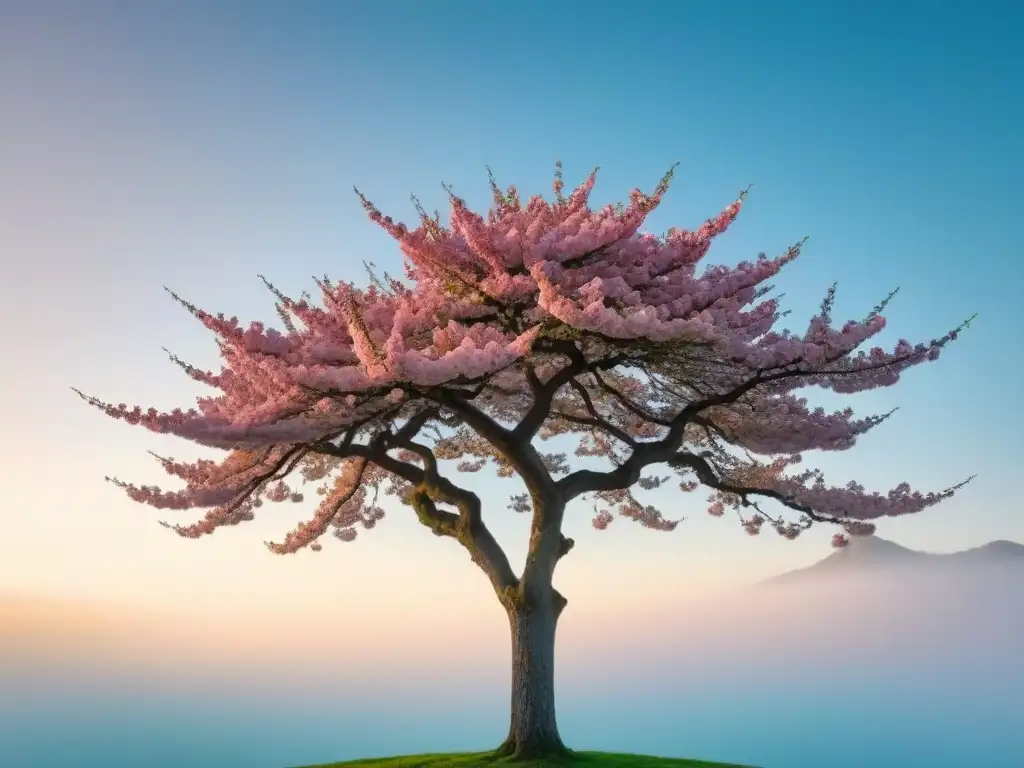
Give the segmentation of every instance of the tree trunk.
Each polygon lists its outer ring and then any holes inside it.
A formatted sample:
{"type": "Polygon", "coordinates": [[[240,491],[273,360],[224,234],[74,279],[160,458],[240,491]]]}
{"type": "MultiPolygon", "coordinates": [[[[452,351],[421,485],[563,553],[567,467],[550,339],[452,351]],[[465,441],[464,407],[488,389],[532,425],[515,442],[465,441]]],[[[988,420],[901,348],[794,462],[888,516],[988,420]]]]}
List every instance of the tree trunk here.
{"type": "Polygon", "coordinates": [[[517,603],[508,610],[512,644],[512,678],[510,727],[508,737],[498,750],[498,754],[515,758],[530,759],[571,755],[561,741],[556,723],[554,685],[554,654],[556,625],[565,601],[549,586],[545,599],[517,603]]]}

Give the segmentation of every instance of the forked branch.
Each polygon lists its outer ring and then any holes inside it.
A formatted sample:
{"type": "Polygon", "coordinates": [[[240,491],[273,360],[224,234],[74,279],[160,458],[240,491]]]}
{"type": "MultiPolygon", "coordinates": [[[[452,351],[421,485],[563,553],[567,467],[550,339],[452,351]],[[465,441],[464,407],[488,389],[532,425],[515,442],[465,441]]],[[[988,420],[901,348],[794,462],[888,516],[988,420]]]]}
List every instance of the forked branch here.
{"type": "Polygon", "coordinates": [[[760,386],[792,378],[825,375],[836,377],[859,374],[891,366],[897,366],[919,354],[917,350],[913,353],[878,364],[865,365],[843,370],[827,370],[827,366],[843,358],[846,352],[823,361],[818,369],[809,371],[797,367],[804,361],[795,359],[784,369],[770,373],[765,369],[757,371],[745,381],[729,391],[709,396],[685,406],[672,420],[665,423],[669,430],[660,440],[641,443],[624,463],[609,471],[579,470],[559,480],[556,485],[567,501],[589,492],[626,489],[638,481],[645,467],[670,461],[682,445],[686,427],[708,408],[734,403],[749,392],[760,386]]]}
{"type": "Polygon", "coordinates": [[[350,443],[343,447],[328,441],[311,445],[311,451],[340,458],[361,457],[404,480],[412,486],[408,500],[421,523],[438,535],[452,538],[464,546],[489,579],[501,599],[518,581],[504,552],[482,520],[480,499],[477,495],[455,484],[438,472],[436,459],[432,451],[410,439],[430,420],[425,410],[393,434],[385,434],[369,444],[350,443]],[[424,461],[424,467],[390,456],[387,451],[391,448],[402,448],[418,455],[424,461]],[[439,509],[437,503],[450,504],[459,510],[458,514],[439,509]]]}

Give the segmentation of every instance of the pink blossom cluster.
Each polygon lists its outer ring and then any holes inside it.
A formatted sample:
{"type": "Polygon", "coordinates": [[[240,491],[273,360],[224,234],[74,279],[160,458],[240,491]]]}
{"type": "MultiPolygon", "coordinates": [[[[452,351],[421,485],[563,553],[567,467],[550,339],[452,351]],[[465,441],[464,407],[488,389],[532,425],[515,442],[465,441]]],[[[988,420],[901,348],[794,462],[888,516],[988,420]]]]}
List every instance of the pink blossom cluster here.
{"type": "MultiPolygon", "coordinates": [[[[706,462],[713,467],[718,488],[709,498],[708,514],[720,518],[728,506],[739,511],[752,505],[752,499],[763,498],[776,499],[802,515],[799,523],[786,523],[780,519],[770,521],[778,534],[786,538],[795,538],[815,521],[825,521],[840,524],[849,536],[870,536],[877,530],[873,520],[918,513],[949,498],[971,478],[938,492],[924,493],[912,490],[908,483],[901,483],[887,493],[870,492],[859,483],[851,482],[842,487],[828,486],[820,470],[809,469],[793,474],[786,474],[787,469],[801,461],[799,453],[766,462],[748,456],[744,461],[729,456],[706,462]]],[[[757,535],[768,518],[754,502],[757,514],[743,521],[743,526],[750,535],[757,535]]],[[[840,548],[847,543],[846,536],[841,533],[833,536],[833,545],[840,548]]]]}

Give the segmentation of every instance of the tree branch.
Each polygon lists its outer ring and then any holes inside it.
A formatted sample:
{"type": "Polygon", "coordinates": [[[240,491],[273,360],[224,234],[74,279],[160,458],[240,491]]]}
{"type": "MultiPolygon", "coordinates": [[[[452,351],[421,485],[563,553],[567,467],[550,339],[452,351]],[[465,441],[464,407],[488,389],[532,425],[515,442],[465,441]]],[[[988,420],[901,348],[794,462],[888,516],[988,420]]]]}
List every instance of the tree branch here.
{"type": "Polygon", "coordinates": [[[600,418],[594,418],[582,417],[569,414],[556,410],[549,415],[553,418],[560,419],[583,426],[587,426],[604,431],[621,442],[631,447],[636,447],[640,444],[627,433],[611,424],[600,418]]]}
{"type": "Polygon", "coordinates": [[[573,379],[569,384],[580,397],[586,409],[592,415],[590,419],[573,416],[560,411],[554,412],[558,417],[581,424],[601,429],[627,445],[634,447],[638,445],[637,441],[624,430],[611,424],[608,420],[601,416],[586,389],[579,381],[573,379]]]}
{"type": "Polygon", "coordinates": [[[669,465],[678,467],[683,466],[692,469],[701,483],[716,490],[733,494],[741,498],[744,505],[753,505],[747,498],[751,494],[773,499],[791,509],[800,512],[816,522],[835,522],[830,518],[823,517],[816,513],[812,508],[797,502],[775,490],[733,485],[722,481],[712,467],[704,457],[687,451],[681,451],[668,461],[669,465]]]}
{"type": "Polygon", "coordinates": [[[504,427],[481,411],[466,399],[453,390],[440,388],[435,388],[425,391],[424,396],[456,414],[471,428],[492,445],[523,479],[530,493],[536,497],[557,493],[555,485],[539,454],[529,441],[523,441],[510,430],[504,427]]]}
{"type": "MultiPolygon", "coordinates": [[[[711,407],[731,404],[758,386],[791,378],[824,375],[836,376],[851,375],[899,364],[914,355],[908,355],[902,358],[842,371],[809,371],[796,369],[784,370],[769,374],[760,369],[747,380],[730,391],[710,396],[686,406],[667,424],[669,431],[661,440],[643,443],[636,448],[627,460],[613,470],[602,472],[591,470],[579,470],[563,478],[555,484],[567,502],[587,492],[624,489],[638,481],[644,468],[651,464],[669,462],[681,446],[687,425],[704,410],[711,407]]],[[[821,365],[826,366],[842,358],[845,353],[824,361],[821,365]]],[[[798,365],[803,361],[798,359],[787,365],[798,365]]]]}
{"type": "Polygon", "coordinates": [[[527,377],[534,395],[534,401],[527,413],[512,432],[516,439],[530,441],[537,433],[550,412],[555,395],[566,384],[573,385],[577,375],[591,371],[612,369],[624,360],[618,355],[603,360],[588,362],[582,351],[574,342],[568,340],[546,338],[543,351],[566,356],[570,361],[545,383],[540,382],[531,366],[527,368],[527,377]]]}
{"type": "Polygon", "coordinates": [[[640,418],[663,427],[670,427],[672,422],[664,420],[659,417],[655,416],[640,406],[635,404],[626,396],[610,385],[601,377],[597,371],[593,371],[592,374],[602,389],[612,396],[629,411],[640,418]]]}
{"type": "Polygon", "coordinates": [[[545,383],[541,383],[532,369],[528,369],[528,375],[534,395],[533,403],[527,413],[516,427],[512,431],[513,438],[519,441],[527,442],[533,438],[549,415],[555,395],[560,388],[573,380],[575,376],[584,370],[586,362],[581,353],[579,359],[570,361],[545,383]]]}
{"type": "Polygon", "coordinates": [[[339,458],[362,457],[411,484],[413,489],[410,501],[420,521],[437,535],[453,538],[465,547],[473,560],[486,574],[500,600],[506,601],[510,590],[514,589],[519,583],[504,552],[482,520],[480,499],[477,495],[456,485],[438,473],[436,457],[427,447],[413,442],[408,435],[412,435],[429,420],[430,416],[422,416],[418,427],[410,427],[413,418],[395,435],[382,435],[380,439],[369,445],[351,443],[343,447],[327,442],[314,444],[310,450],[339,458]],[[424,459],[424,469],[388,455],[387,450],[393,447],[400,447],[415,453],[424,459]],[[438,509],[436,502],[452,504],[459,510],[459,515],[438,509]]]}

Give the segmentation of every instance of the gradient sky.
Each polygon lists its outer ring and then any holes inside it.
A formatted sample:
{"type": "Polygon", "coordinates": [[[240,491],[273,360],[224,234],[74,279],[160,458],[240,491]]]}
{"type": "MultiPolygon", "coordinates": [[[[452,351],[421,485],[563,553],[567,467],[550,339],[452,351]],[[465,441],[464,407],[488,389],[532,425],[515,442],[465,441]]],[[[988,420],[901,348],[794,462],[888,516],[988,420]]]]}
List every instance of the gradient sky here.
{"type": "MultiPolygon", "coordinates": [[[[861,317],[897,285],[885,340],[928,341],[978,310],[979,319],[937,363],[914,370],[895,388],[853,398],[861,412],[901,411],[853,450],[818,461],[836,483],[854,478],[881,490],[905,480],[927,490],[979,475],[956,499],[913,518],[883,522],[879,534],[915,548],[950,551],[1001,538],[1024,540],[1024,509],[1015,488],[1024,459],[1024,403],[1017,392],[1021,375],[1020,239],[1022,144],[1022,20],[1009,2],[933,3],[673,3],[506,3],[0,2],[0,317],[9,329],[0,403],[3,484],[0,592],[130,600],[221,611],[228,607],[312,610],[358,618],[395,642],[429,610],[458,623],[494,598],[459,548],[430,536],[402,508],[350,546],[329,542],[323,553],[274,558],[260,542],[284,535],[299,517],[285,509],[201,541],[182,541],[156,524],[159,513],[132,503],[102,479],[108,474],[146,484],[164,478],[145,450],[186,459],[194,448],[105,418],[73,396],[71,385],[108,400],[171,409],[198,394],[160,348],[205,367],[216,360],[213,341],[160,287],[167,285],[205,308],[250,319],[275,319],[259,272],[293,295],[313,287],[312,275],[360,279],[364,258],[397,273],[398,248],[367,220],[351,189],[355,184],[389,214],[409,218],[413,191],[428,209],[443,207],[442,181],[481,206],[489,200],[484,165],[525,193],[549,190],[554,160],[563,159],[569,183],[601,165],[595,203],[624,199],[632,187],[651,188],[671,162],[681,163],[673,189],[649,223],[653,231],[699,224],[753,183],[749,204],[709,258],[733,263],[811,236],[803,256],[776,281],[797,326],[805,321],[833,280],[840,282],[836,316],[861,317]]],[[[708,519],[702,497],[665,496],[666,512],[690,517],[672,534],[651,533],[619,520],[604,534],[591,530],[587,507],[576,508],[565,525],[578,546],[558,571],[561,589],[598,627],[607,610],[665,603],[809,563],[827,554],[829,530],[816,530],[797,542],[748,538],[734,521],[708,519]]],[[[528,521],[503,510],[515,486],[479,478],[494,530],[516,562],[522,562],[528,521]]],[[[479,623],[500,621],[495,604],[479,623]]]]}

